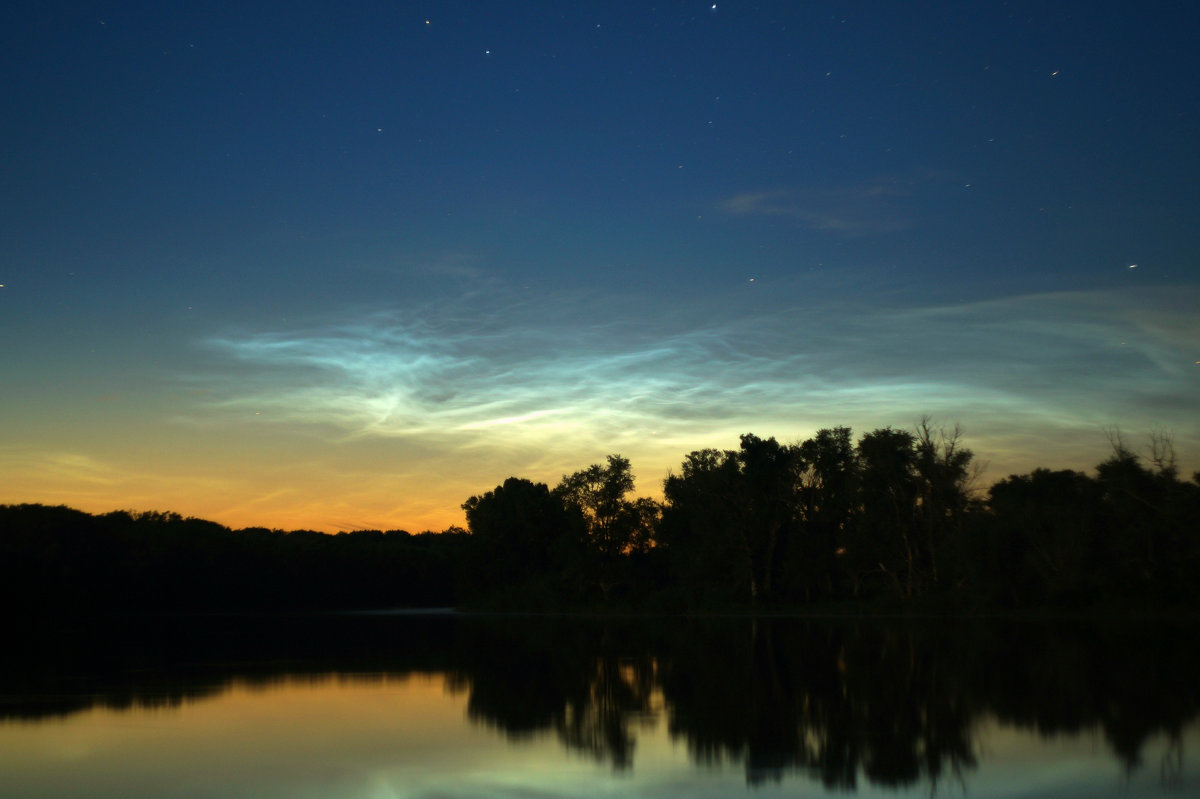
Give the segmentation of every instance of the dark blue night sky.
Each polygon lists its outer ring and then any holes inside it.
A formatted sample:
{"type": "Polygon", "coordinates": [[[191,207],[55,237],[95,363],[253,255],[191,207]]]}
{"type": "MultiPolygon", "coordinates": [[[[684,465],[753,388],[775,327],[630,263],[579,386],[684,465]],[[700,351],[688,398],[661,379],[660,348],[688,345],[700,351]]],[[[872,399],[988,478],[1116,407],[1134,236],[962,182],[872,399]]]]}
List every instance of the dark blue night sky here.
{"type": "Polygon", "coordinates": [[[0,11],[0,335],[1,501],[65,502],[88,510],[162,507],[242,525],[436,528],[460,520],[460,501],[514,474],[551,482],[614,451],[630,457],[648,495],[690,449],[735,446],[739,432],[796,440],[831,425],[908,427],[923,415],[961,427],[992,479],[1035,466],[1088,469],[1105,456],[1113,425],[1137,445],[1152,430],[1172,433],[1184,465],[1195,468],[1200,419],[1200,6],[1184,2],[689,2],[189,3],[20,3],[0,11]]]}

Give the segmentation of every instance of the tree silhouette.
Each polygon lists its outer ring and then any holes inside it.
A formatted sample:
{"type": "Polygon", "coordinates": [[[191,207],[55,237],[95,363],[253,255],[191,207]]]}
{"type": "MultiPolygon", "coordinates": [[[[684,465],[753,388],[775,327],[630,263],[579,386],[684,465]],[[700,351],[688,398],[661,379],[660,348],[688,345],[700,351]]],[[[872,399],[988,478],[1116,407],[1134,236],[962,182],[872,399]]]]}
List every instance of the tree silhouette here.
{"type": "Polygon", "coordinates": [[[795,549],[797,485],[800,460],[796,449],[752,434],[744,434],[739,451],[698,450],[686,456],[679,475],[670,475],[663,483],[667,503],[660,528],[660,541],[666,549],[677,575],[685,582],[685,594],[694,599],[709,591],[733,601],[754,601],[774,598],[788,547],[795,549]]]}
{"type": "Polygon", "coordinates": [[[915,437],[907,431],[884,428],[863,434],[856,447],[859,470],[860,510],[846,545],[845,563],[856,594],[865,589],[870,590],[881,576],[900,598],[911,599],[917,589],[918,573],[916,526],[917,487],[915,437]]]}
{"type": "Polygon", "coordinates": [[[803,466],[799,491],[799,504],[803,530],[805,559],[808,565],[804,570],[805,597],[810,598],[816,592],[831,597],[840,594],[842,570],[838,562],[839,550],[845,552],[844,543],[856,506],[859,477],[858,466],[850,429],[846,427],[819,430],[816,435],[799,445],[799,459],[803,466]]]}
{"type": "Polygon", "coordinates": [[[800,461],[796,448],[779,444],[774,438],[762,439],[752,434],[745,434],[740,437],[740,449],[736,456],[739,467],[742,501],[742,530],[751,558],[752,575],[751,596],[756,599],[774,598],[780,562],[779,554],[795,535],[798,469],[800,461]]]}
{"type": "Polygon", "coordinates": [[[646,552],[651,546],[660,511],[657,502],[644,498],[631,500],[627,496],[635,489],[630,460],[614,453],[608,456],[605,465],[595,464],[569,475],[564,476],[553,492],[566,508],[584,520],[590,562],[595,570],[594,578],[604,600],[612,598],[615,587],[628,579],[624,561],[630,554],[646,552]]]}
{"type": "MultiPolygon", "coordinates": [[[[995,586],[997,597],[1005,604],[1031,604],[1041,602],[1082,603],[1096,589],[1096,571],[1101,565],[1098,536],[1100,490],[1097,482],[1078,471],[1037,469],[1029,475],[1012,475],[989,488],[989,508],[1003,524],[1003,535],[995,542],[999,550],[971,559],[991,563],[993,575],[1004,575],[1004,582],[995,586]]],[[[988,581],[988,574],[982,573],[977,578],[988,581]]]]}
{"type": "Polygon", "coordinates": [[[679,474],[669,475],[664,482],[665,503],[658,539],[659,545],[666,551],[677,589],[688,605],[747,601],[753,596],[754,568],[750,545],[745,533],[745,488],[737,452],[706,449],[691,452],[685,457],[679,474]]]}
{"type": "Polygon", "coordinates": [[[975,475],[971,472],[972,451],[962,446],[962,430],[957,426],[950,430],[934,427],[927,416],[918,423],[915,438],[920,534],[920,576],[929,589],[936,589],[945,577],[952,577],[947,566],[954,565],[955,547],[961,547],[964,518],[968,509],[970,489],[975,475]]]}
{"type": "Polygon", "coordinates": [[[518,478],[508,478],[503,484],[480,496],[472,496],[464,504],[471,540],[465,569],[468,595],[475,598],[508,603],[516,601],[556,601],[571,595],[568,589],[570,578],[578,570],[583,547],[583,520],[576,509],[569,508],[544,484],[518,478]]]}

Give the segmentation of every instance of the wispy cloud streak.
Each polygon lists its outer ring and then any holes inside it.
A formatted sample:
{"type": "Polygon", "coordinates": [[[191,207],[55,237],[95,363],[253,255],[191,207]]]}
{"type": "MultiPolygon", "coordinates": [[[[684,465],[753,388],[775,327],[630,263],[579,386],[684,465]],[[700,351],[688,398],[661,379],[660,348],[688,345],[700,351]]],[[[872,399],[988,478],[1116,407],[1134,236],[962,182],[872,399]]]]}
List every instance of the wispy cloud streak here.
{"type": "Polygon", "coordinates": [[[777,217],[791,219],[804,228],[852,237],[883,234],[909,228],[914,223],[903,207],[902,200],[908,193],[897,181],[882,180],[872,183],[837,189],[784,189],[742,192],[726,199],[720,205],[721,210],[731,215],[777,217]]]}
{"type": "Polygon", "coordinates": [[[348,437],[404,437],[444,452],[535,450],[564,453],[639,452],[668,465],[694,446],[728,446],[747,430],[788,437],[830,424],[905,424],[925,412],[964,420],[987,439],[999,440],[1016,425],[1029,430],[1172,423],[1187,418],[1200,375],[1191,347],[1200,337],[1200,325],[1163,296],[1077,293],[1017,297],[965,305],[932,307],[852,307],[832,301],[813,307],[785,303],[719,315],[710,308],[659,309],[637,304],[599,307],[580,296],[497,303],[496,298],[364,315],[349,321],[283,331],[259,331],[213,338],[207,343],[246,368],[208,376],[222,401],[203,412],[233,418],[255,413],[275,422],[332,426],[348,437]]]}

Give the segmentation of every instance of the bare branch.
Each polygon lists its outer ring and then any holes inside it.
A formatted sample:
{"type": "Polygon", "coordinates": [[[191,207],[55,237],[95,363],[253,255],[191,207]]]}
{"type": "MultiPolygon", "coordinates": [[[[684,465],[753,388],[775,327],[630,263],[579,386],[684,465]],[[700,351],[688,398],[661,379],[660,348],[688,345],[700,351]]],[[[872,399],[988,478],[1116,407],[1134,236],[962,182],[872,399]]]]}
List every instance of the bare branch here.
{"type": "Polygon", "coordinates": [[[1148,449],[1151,461],[1159,475],[1174,478],[1178,472],[1172,434],[1168,431],[1160,428],[1150,432],[1148,439],[1148,449]]]}

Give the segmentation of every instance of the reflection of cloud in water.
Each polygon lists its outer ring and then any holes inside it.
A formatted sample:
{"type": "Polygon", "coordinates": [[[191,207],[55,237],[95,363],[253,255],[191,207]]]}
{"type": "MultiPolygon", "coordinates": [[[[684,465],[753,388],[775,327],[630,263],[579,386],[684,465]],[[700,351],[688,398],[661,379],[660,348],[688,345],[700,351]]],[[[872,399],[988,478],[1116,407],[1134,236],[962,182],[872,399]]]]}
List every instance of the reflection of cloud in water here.
{"type": "Polygon", "coordinates": [[[249,369],[231,368],[214,379],[225,398],[217,407],[235,415],[257,410],[273,421],[336,426],[350,436],[404,437],[440,448],[617,451],[677,462],[685,451],[700,446],[730,446],[740,432],[799,437],[822,425],[849,424],[859,429],[888,424],[905,426],[924,413],[966,423],[971,444],[984,455],[1014,433],[1040,437],[1085,432],[1087,452],[1103,453],[1102,427],[1118,423],[1132,430],[1173,425],[1178,444],[1188,445],[1197,434],[1188,421],[1196,387],[1193,348],[1200,326],[1179,295],[1092,293],[1045,294],[937,307],[858,306],[829,302],[699,308],[660,308],[634,299],[618,307],[568,295],[502,303],[478,295],[436,307],[415,307],[287,330],[245,332],[214,338],[209,344],[249,369]]]}

